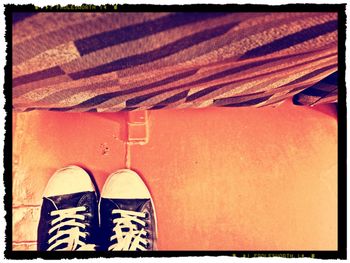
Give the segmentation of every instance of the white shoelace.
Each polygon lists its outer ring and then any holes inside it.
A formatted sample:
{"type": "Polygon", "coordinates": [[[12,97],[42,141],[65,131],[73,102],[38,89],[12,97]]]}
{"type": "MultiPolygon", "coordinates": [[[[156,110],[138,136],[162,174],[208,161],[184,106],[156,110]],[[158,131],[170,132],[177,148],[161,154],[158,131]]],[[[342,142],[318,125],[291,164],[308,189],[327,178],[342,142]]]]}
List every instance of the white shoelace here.
{"type": "Polygon", "coordinates": [[[48,242],[50,246],[47,251],[53,250],[62,244],[66,244],[66,247],[55,250],[67,250],[71,251],[78,250],[95,250],[95,244],[86,244],[80,240],[80,237],[85,238],[88,234],[85,232],[81,232],[79,228],[85,229],[86,225],[75,220],[84,220],[85,216],[77,213],[78,212],[82,212],[86,210],[86,208],[82,206],[83,207],[72,208],[52,211],[50,214],[52,216],[59,216],[51,221],[51,229],[49,230],[49,234],[53,233],[54,231],[58,230],[54,236],[50,238],[48,242]],[[66,234],[68,236],[63,239],[59,239],[66,234]],[[60,230],[61,228],[65,228],[70,227],[65,230],[60,230]],[[69,220],[64,221],[68,218],[69,220]]]}
{"type": "Polygon", "coordinates": [[[146,226],[146,222],[145,222],[139,218],[146,218],[146,213],[142,212],[128,211],[129,210],[112,209],[112,214],[120,213],[120,218],[115,218],[112,222],[116,225],[113,229],[114,235],[110,238],[110,242],[116,239],[116,243],[110,246],[108,250],[110,251],[114,250],[121,251],[121,250],[136,251],[137,249],[141,250],[145,250],[148,243],[146,239],[147,233],[144,228],[146,226]],[[139,231],[135,223],[137,223],[144,227],[140,229],[139,231]],[[129,231],[122,231],[126,229],[129,231]]]}

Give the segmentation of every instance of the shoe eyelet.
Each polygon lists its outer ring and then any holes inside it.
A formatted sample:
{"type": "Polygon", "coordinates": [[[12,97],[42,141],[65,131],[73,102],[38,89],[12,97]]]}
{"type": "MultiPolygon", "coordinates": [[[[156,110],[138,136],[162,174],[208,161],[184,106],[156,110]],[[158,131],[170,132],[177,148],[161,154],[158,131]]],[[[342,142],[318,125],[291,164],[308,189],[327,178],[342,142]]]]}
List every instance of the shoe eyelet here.
{"type": "Polygon", "coordinates": [[[148,226],[149,226],[147,222],[145,222],[145,226],[143,227],[148,228],[148,226]]]}
{"type": "Polygon", "coordinates": [[[145,237],[147,238],[151,237],[150,236],[149,232],[146,231],[145,237]]]}
{"type": "Polygon", "coordinates": [[[145,219],[148,219],[149,217],[149,213],[147,212],[145,212],[145,219]]]}
{"type": "Polygon", "coordinates": [[[150,247],[150,243],[148,242],[147,241],[145,248],[148,249],[150,247]]]}

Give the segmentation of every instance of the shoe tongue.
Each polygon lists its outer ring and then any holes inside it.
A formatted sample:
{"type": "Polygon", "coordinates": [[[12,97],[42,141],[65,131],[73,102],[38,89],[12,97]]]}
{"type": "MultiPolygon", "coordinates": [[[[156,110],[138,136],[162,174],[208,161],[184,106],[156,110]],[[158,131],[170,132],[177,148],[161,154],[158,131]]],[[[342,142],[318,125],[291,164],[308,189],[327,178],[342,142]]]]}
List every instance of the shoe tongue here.
{"type": "Polygon", "coordinates": [[[89,192],[81,192],[79,193],[69,194],[57,196],[54,196],[47,198],[50,199],[54,202],[58,209],[66,209],[79,206],[79,202],[83,197],[83,196],[87,194],[89,192]]]}
{"type": "Polygon", "coordinates": [[[142,207],[149,199],[112,199],[111,201],[120,209],[125,210],[134,211],[138,212],[141,211],[142,207]]]}

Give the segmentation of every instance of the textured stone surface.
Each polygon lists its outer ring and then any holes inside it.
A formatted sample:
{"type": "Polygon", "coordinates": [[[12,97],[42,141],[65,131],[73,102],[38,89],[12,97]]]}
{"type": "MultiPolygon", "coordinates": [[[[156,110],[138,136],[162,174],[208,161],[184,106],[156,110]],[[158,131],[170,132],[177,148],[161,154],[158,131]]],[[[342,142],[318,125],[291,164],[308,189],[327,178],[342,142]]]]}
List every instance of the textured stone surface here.
{"type": "MultiPolygon", "coordinates": [[[[318,108],[297,107],[284,102],[279,108],[243,109],[218,108],[148,111],[149,143],[142,145],[127,144],[130,151],[126,155],[129,119],[127,113],[96,114],[84,113],[31,112],[18,114],[16,119],[14,145],[14,183],[13,196],[14,204],[21,207],[13,208],[13,241],[22,242],[13,244],[14,249],[32,249],[34,244],[22,241],[35,241],[40,207],[23,207],[23,203],[40,205],[42,192],[52,173],[66,164],[77,164],[91,171],[100,189],[109,174],[120,168],[124,168],[127,156],[133,170],[140,174],[152,194],[156,209],[158,224],[158,249],[163,250],[306,250],[333,250],[337,248],[337,115],[325,107],[320,112],[318,108]]],[[[136,120],[142,120],[142,116],[135,116],[136,120]]]]}
{"type": "Polygon", "coordinates": [[[15,206],[24,205],[40,205],[43,192],[49,179],[56,170],[72,164],[78,165],[85,169],[92,174],[99,188],[101,188],[107,176],[116,170],[125,167],[125,154],[127,135],[127,113],[65,113],[38,111],[17,113],[15,131],[13,157],[14,157],[13,170],[13,202],[15,206]]]}
{"type": "Polygon", "coordinates": [[[30,241],[35,242],[37,239],[37,230],[40,214],[40,207],[20,207],[12,209],[13,217],[13,242],[26,242],[30,241]]]}
{"type": "Polygon", "coordinates": [[[27,243],[15,243],[12,245],[12,249],[15,251],[36,251],[37,249],[37,243],[35,242],[29,242],[27,243]]]}
{"type": "Polygon", "coordinates": [[[148,186],[153,197],[156,208],[159,234],[158,248],[169,250],[337,250],[337,118],[309,108],[284,104],[277,108],[250,109],[210,108],[198,110],[162,110],[149,112],[150,132],[149,143],[145,145],[131,145],[131,168],[139,173],[148,186]]]}

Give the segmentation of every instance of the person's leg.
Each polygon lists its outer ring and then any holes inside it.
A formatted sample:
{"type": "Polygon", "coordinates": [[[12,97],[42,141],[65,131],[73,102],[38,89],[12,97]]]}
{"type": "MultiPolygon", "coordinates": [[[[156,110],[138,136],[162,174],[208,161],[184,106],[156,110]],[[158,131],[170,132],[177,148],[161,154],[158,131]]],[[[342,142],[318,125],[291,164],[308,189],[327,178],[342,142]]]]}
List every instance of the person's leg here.
{"type": "Polygon", "coordinates": [[[101,195],[99,206],[101,237],[101,249],[106,250],[156,250],[156,239],[157,235],[155,210],[152,199],[147,187],[136,172],[126,169],[122,169],[110,175],[104,185],[101,195]]]}
{"type": "Polygon", "coordinates": [[[75,166],[70,166],[59,170],[52,176],[47,185],[44,193],[38,230],[38,251],[71,250],[94,250],[98,227],[98,207],[96,191],[90,177],[82,168],[75,166]]]}

